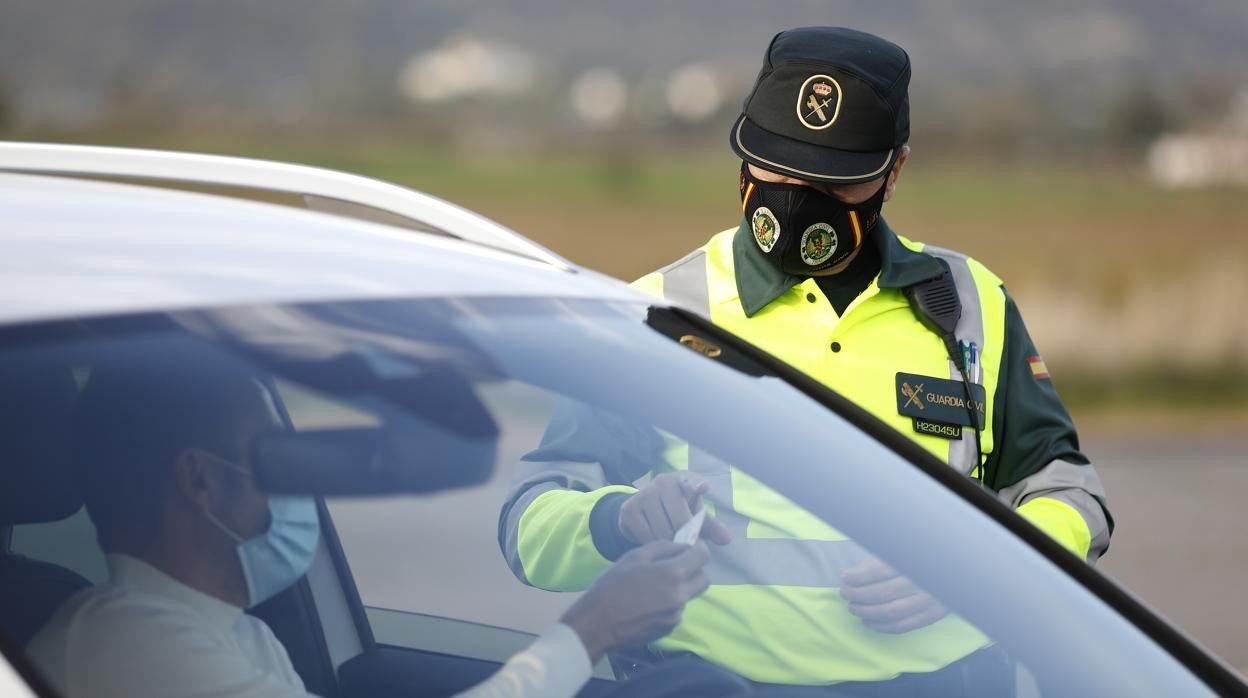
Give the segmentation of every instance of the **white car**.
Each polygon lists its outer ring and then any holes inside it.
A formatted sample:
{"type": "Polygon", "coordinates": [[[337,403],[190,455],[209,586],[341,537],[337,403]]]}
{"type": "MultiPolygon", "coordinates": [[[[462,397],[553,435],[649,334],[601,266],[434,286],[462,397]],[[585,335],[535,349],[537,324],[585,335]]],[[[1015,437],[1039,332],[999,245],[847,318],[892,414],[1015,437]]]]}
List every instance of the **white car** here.
{"type": "MultiPolygon", "coordinates": [[[[0,143],[0,647],[16,672],[0,667],[0,694],[55,695],[21,649],[66,599],[107,577],[71,460],[74,402],[109,355],[167,356],[189,341],[212,345],[265,371],[290,440],[316,467],[277,457],[256,465],[262,486],[317,494],[322,537],[315,561],[300,583],[251,611],[272,626],[309,691],[324,696],[451,695],[484,679],[560,615],[576,594],[536,590],[515,578],[499,548],[499,517],[514,464],[540,444],[554,405],[570,400],[680,439],[747,473],[899,569],[991,640],[1009,663],[1016,696],[1248,694],[1244,680],[1105,577],[1049,540],[984,491],[839,396],[702,319],[572,263],[488,220],[430,196],[362,177],[306,167],[215,156],[78,146],[0,143]],[[335,458],[371,437],[420,437],[403,452],[416,460],[335,458]]],[[[719,676],[642,670],[622,680],[605,660],[581,695],[719,695],[728,689],[719,676]]],[[[731,684],[748,696],[751,683],[731,684]]]]}

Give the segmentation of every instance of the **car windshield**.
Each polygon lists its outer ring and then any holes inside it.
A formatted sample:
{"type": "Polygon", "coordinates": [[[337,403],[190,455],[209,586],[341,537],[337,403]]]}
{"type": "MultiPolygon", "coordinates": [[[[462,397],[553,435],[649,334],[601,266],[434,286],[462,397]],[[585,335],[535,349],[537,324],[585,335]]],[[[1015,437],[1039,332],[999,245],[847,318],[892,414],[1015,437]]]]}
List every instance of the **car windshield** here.
{"type": "MultiPolygon", "coordinates": [[[[34,445],[4,452],[4,486],[29,489],[4,498],[9,553],[83,579],[91,593],[117,577],[119,551],[133,555],[125,536],[96,535],[92,520],[131,523],[142,541],[177,519],[152,508],[146,527],[134,523],[142,496],[191,491],[236,469],[272,481],[326,480],[318,468],[368,435],[399,435],[392,490],[319,497],[322,555],[298,604],[280,592],[251,611],[268,622],[310,691],[355,695],[332,679],[378,647],[419,674],[447,671],[449,657],[495,667],[551,625],[608,564],[586,524],[550,505],[563,492],[627,491],[664,471],[696,473],[710,484],[703,501],[733,537],[727,546],[711,545],[710,591],[689,603],[680,626],[641,654],[613,655],[596,667],[596,682],[623,680],[628,666],[694,655],[758,683],[870,682],[932,672],[973,654],[970,681],[992,695],[1197,694],[1208,690],[1187,669],[1104,603],[981,511],[702,323],[671,309],[636,304],[548,299],[404,299],[381,301],[256,306],[46,323],[0,330],[6,438],[34,445]],[[871,559],[888,565],[939,600],[950,614],[926,628],[882,633],[848,614],[838,590],[843,574],[871,559]],[[112,474],[133,467],[107,458],[149,459],[182,431],[211,422],[238,426],[197,459],[154,474],[150,492],[120,486],[112,474]],[[224,419],[214,399],[240,368],[250,379],[239,391],[260,396],[224,419]],[[150,402],[156,430],[147,438],[129,428],[150,402]],[[165,408],[151,394],[177,392],[165,408]],[[75,512],[74,489],[92,511],[75,512]],[[155,379],[128,383],[147,370],[155,379]]],[[[3,617],[7,640],[28,646],[32,662],[64,687],[65,657],[48,662],[48,625],[62,621],[72,603],[56,599],[56,614],[20,624],[3,617]]],[[[33,577],[4,577],[4,601],[47,606],[52,586],[33,577]]],[[[217,524],[244,540],[245,518],[227,504],[203,505],[217,524]]],[[[238,500],[253,496],[254,481],[237,489],[238,500]]],[[[90,644],[76,651],[116,656],[90,644]]],[[[271,498],[271,522],[283,519],[271,498]]],[[[164,551],[179,560],[195,551],[164,551]]],[[[247,592],[263,585],[249,576],[247,592]]]]}

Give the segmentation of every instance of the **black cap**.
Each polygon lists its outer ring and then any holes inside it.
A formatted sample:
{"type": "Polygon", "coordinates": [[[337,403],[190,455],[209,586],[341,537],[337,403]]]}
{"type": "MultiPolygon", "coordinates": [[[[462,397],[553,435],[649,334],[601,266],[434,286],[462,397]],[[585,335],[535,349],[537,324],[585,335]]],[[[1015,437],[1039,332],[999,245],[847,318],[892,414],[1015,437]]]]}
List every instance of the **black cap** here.
{"type": "Polygon", "coordinates": [[[874,180],[886,174],[909,137],[908,87],[911,61],[904,50],[889,41],[864,32],[838,27],[804,27],[777,33],[767,50],[762,70],[730,134],[731,147],[744,160],[764,169],[812,181],[848,184],[874,180]]]}

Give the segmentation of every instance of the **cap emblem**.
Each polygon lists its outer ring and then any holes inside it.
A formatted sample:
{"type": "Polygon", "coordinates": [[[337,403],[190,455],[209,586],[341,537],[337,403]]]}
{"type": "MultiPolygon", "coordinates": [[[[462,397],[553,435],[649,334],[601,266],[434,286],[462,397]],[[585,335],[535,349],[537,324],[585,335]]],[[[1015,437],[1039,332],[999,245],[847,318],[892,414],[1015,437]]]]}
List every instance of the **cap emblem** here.
{"type": "Polygon", "coordinates": [[[829,259],[836,250],[838,241],[836,231],[826,223],[817,223],[805,229],[800,242],[800,255],[803,261],[810,266],[817,266],[829,259]]]}
{"type": "Polygon", "coordinates": [[[807,79],[800,90],[796,109],[798,118],[802,125],[813,130],[822,130],[832,125],[839,115],[842,93],[839,83],[828,75],[814,75],[807,79]]]}

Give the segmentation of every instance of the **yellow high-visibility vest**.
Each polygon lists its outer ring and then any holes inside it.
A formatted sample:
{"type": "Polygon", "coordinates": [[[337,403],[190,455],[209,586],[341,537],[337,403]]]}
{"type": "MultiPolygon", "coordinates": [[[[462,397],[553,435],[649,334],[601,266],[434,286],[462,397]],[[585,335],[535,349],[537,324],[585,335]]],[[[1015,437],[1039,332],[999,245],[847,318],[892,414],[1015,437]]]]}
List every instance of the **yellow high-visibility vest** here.
{"type": "MultiPolygon", "coordinates": [[[[750,476],[666,434],[666,451],[654,471],[690,469],[711,481],[707,504],[734,534],[733,544],[712,550],[710,589],[687,604],[681,625],[653,646],[663,652],[692,652],[760,683],[809,684],[884,680],[900,674],[933,672],[987,645],[991,640],[959,618],[951,615],[927,627],[899,635],[874,632],[853,615],[839,593],[839,575],[868,554],[841,533],[750,476]]],[[[923,325],[905,297],[902,289],[943,272],[939,259],[947,264],[963,307],[956,338],[980,349],[975,381],[984,388],[983,427],[979,435],[984,457],[994,449],[993,417],[1006,328],[1006,301],[1000,279],[978,262],[953,252],[923,246],[894,235],[881,220],[885,261],[883,272],[839,317],[811,278],[749,300],[741,298],[735,246],[750,239],[725,230],[685,258],[635,282],[639,288],[698,313],[819,380],[895,428],[963,474],[972,475],[978,467],[974,430],[964,427],[960,439],[919,431],[913,418],[899,411],[900,374],[962,382],[941,338],[923,325]]],[[[610,494],[636,492],[631,486],[601,479],[601,471],[578,464],[549,464],[553,471],[520,474],[518,492],[503,516],[504,552],[518,576],[534,586],[557,590],[583,590],[611,564],[596,548],[587,523],[596,503],[610,494]]],[[[1080,555],[1088,554],[1089,528],[1076,510],[1062,501],[1041,497],[1026,502],[1018,511],[1080,555]]],[[[908,387],[923,400],[941,401],[917,381],[908,387]]],[[[759,264],[756,254],[743,263],[759,264]]]]}

